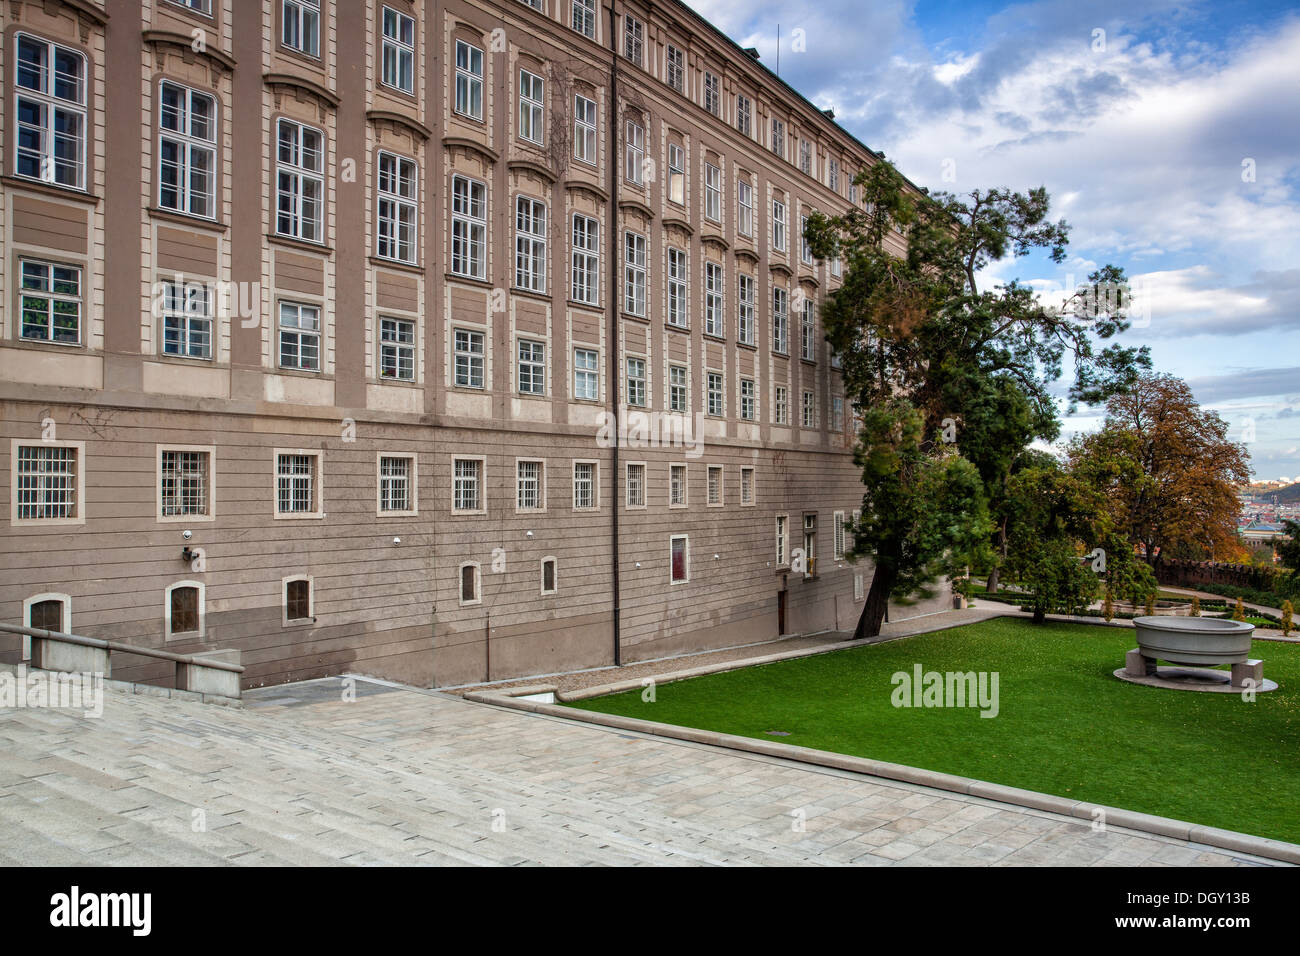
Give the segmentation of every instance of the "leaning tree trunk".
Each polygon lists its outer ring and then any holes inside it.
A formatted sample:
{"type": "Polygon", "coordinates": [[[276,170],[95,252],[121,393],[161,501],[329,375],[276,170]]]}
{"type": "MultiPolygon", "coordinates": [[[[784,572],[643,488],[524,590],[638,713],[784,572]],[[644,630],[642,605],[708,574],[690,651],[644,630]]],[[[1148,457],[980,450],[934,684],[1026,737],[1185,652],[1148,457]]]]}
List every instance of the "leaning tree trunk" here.
{"type": "Polygon", "coordinates": [[[856,627],[853,639],[857,640],[878,636],[887,608],[889,597],[897,578],[897,573],[892,564],[884,566],[877,564],[863,610],[856,627]]]}
{"type": "Polygon", "coordinates": [[[1006,560],[1008,544],[1007,545],[1006,528],[1005,523],[998,529],[997,548],[1000,558],[995,560],[986,582],[986,594],[998,594],[1001,562],[1006,560]]]}

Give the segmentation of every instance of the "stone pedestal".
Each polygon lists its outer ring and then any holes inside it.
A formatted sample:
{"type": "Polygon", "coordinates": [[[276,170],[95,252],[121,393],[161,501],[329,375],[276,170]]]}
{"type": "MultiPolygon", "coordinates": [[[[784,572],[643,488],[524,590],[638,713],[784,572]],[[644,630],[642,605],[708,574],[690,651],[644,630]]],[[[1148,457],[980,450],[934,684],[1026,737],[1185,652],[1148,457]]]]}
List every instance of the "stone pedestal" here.
{"type": "Polygon", "coordinates": [[[1257,688],[1263,685],[1262,661],[1253,659],[1240,663],[1234,663],[1231,668],[1231,686],[1236,687],[1244,687],[1246,680],[1252,681],[1250,687],[1257,688]]]}
{"type": "Polygon", "coordinates": [[[1126,653],[1126,674],[1135,677],[1142,677],[1155,675],[1157,671],[1155,660],[1144,656],[1137,647],[1126,653]]]}

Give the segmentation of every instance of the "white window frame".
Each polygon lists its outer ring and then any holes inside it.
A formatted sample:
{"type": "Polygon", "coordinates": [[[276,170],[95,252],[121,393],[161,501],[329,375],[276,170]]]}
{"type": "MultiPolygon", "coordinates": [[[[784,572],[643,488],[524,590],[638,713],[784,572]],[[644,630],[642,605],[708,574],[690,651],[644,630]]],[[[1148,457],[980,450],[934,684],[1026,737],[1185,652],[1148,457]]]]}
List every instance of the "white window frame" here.
{"type": "Polygon", "coordinates": [[[776,251],[783,253],[787,252],[786,217],[786,204],[780,200],[774,199],[772,203],[772,230],[773,246],[776,251]]]}
{"type": "Polygon", "coordinates": [[[200,282],[183,282],[176,277],[162,280],[159,284],[160,297],[158,303],[161,319],[158,330],[160,338],[159,354],[163,356],[203,361],[212,361],[214,323],[209,286],[200,282]],[[178,350],[169,350],[169,333],[173,328],[179,332],[175,340],[179,346],[178,350]]]}
{"type": "Polygon", "coordinates": [[[803,215],[800,218],[801,261],[803,264],[812,265],[814,261],[810,244],[806,236],[809,216],[803,215]]]}
{"type": "Polygon", "coordinates": [[[453,110],[457,114],[478,122],[483,122],[484,106],[484,87],[485,65],[483,49],[458,38],[455,42],[454,59],[454,87],[453,110]]]}
{"type": "Polygon", "coordinates": [[[378,381],[414,383],[418,380],[417,351],[419,328],[417,319],[387,315],[380,315],[377,321],[378,349],[376,370],[378,381]],[[389,367],[395,369],[395,374],[389,375],[384,374],[389,367]],[[409,372],[404,372],[409,367],[409,372]]]}
{"type": "Polygon", "coordinates": [[[644,356],[626,356],[624,365],[625,371],[625,404],[630,407],[641,408],[647,407],[648,401],[648,362],[644,356]],[[633,363],[639,364],[640,376],[633,376],[633,363]],[[632,401],[634,395],[640,398],[639,402],[632,401]],[[639,388],[633,389],[634,383],[639,383],[639,388]]]}
{"type": "Polygon", "coordinates": [[[388,517],[405,517],[418,515],[418,466],[417,455],[412,452],[391,451],[381,450],[376,453],[376,516],[381,518],[388,517]],[[398,480],[406,481],[406,503],[410,506],[405,509],[385,508],[386,501],[391,501],[391,494],[385,495],[386,482],[391,483],[398,480]],[[407,470],[404,479],[391,474],[385,475],[385,460],[403,460],[407,462],[407,470]]]}
{"type": "Polygon", "coordinates": [[[319,449],[302,449],[274,448],[273,455],[272,494],[274,520],[311,520],[324,518],[323,498],[324,494],[323,467],[323,451],[319,449]],[[290,501],[294,499],[297,480],[304,476],[294,471],[284,472],[284,458],[309,458],[312,462],[310,476],[311,510],[295,510],[281,511],[281,479],[288,479],[290,501]]]}
{"type": "Polygon", "coordinates": [[[816,319],[814,299],[805,295],[804,299],[803,314],[801,318],[801,359],[805,361],[816,362],[816,319]]]}
{"type": "Polygon", "coordinates": [[[736,97],[736,125],[739,132],[743,135],[752,138],[752,115],[753,111],[751,98],[743,94],[738,93],[736,97]]]}
{"type": "Polygon", "coordinates": [[[380,150],[377,155],[376,178],[376,257],[412,265],[418,263],[419,237],[419,217],[418,194],[419,169],[414,159],[386,150],[380,150]]]}
{"type": "Polygon", "coordinates": [[[685,94],[685,63],[683,50],[670,42],[665,48],[665,82],[673,89],[680,93],[685,94]]]}
{"type": "Polygon", "coordinates": [[[705,261],[705,334],[722,338],[726,337],[725,304],[725,278],[724,267],[721,262],[705,261]]]}
{"type": "Polygon", "coordinates": [[[684,509],[689,507],[689,466],[684,463],[669,463],[669,475],[668,500],[670,509],[684,509]],[[680,491],[680,500],[678,500],[677,491],[680,491]],[[680,481],[677,480],[680,474],[680,481]]]}
{"type": "Polygon", "coordinates": [[[414,94],[415,70],[416,24],[414,18],[396,9],[384,5],[381,14],[381,84],[410,95],[414,94]],[[390,14],[392,24],[396,32],[390,34],[390,14]],[[409,30],[409,40],[402,35],[409,30]],[[392,68],[390,79],[390,63],[392,68]]]}
{"type": "Polygon", "coordinates": [[[540,340],[520,336],[516,342],[516,352],[517,370],[516,379],[517,391],[521,396],[542,397],[547,394],[546,389],[546,343],[540,340]]]}
{"type": "Polygon", "coordinates": [[[539,594],[544,596],[556,594],[558,590],[558,561],[554,555],[547,555],[542,558],[539,564],[539,594]],[[548,589],[546,586],[546,566],[548,563],[552,565],[552,587],[548,589]]]}
{"type": "Polygon", "coordinates": [[[632,61],[638,66],[644,66],[644,26],[640,19],[624,14],[624,57],[632,61]]]}
{"type": "Polygon", "coordinates": [[[685,150],[683,146],[675,143],[668,143],[668,183],[667,200],[675,205],[684,206],[686,199],[686,183],[685,150]]]}
{"type": "Polygon", "coordinates": [[[80,347],[83,343],[85,302],[83,272],[82,266],[22,256],[18,261],[19,282],[18,313],[16,318],[20,340],[69,347],[80,347]],[[44,318],[45,334],[39,337],[26,335],[28,324],[24,318],[27,313],[37,314],[34,304],[38,301],[44,303],[40,313],[44,318]],[[76,336],[74,340],[55,338],[57,328],[56,317],[66,319],[75,307],[76,325],[76,336]],[[29,275],[36,280],[39,272],[40,286],[29,285],[29,275]],[[70,282],[75,282],[75,294],[66,288],[70,282]],[[55,274],[60,271],[65,274],[62,279],[55,274]]]}
{"type": "Polygon", "coordinates": [[[85,525],[85,482],[86,462],[84,441],[51,441],[20,439],[12,439],[10,459],[11,485],[11,525],[17,527],[43,527],[85,525]],[[73,472],[70,476],[64,471],[39,470],[33,473],[36,477],[35,487],[38,492],[43,490],[48,497],[49,482],[40,480],[43,476],[55,476],[72,495],[72,514],[56,517],[20,517],[20,461],[22,448],[34,448],[40,451],[51,449],[69,449],[74,453],[71,457],[73,472]]]}
{"type": "Polygon", "coordinates": [[[725,467],[721,465],[710,465],[706,466],[706,508],[721,508],[725,506],[725,467]]]}
{"type": "Polygon", "coordinates": [[[596,0],[571,0],[571,28],[590,39],[596,39],[597,35],[596,30],[596,0]]]}
{"type": "Polygon", "coordinates": [[[845,549],[845,530],[844,525],[845,515],[845,511],[835,511],[833,514],[833,560],[839,561],[844,559],[845,549]]]}
{"type": "Polygon", "coordinates": [[[644,128],[638,123],[630,119],[626,121],[626,134],[625,167],[624,176],[627,181],[638,186],[644,186],[645,157],[644,128]]]}
{"type": "Polygon", "coordinates": [[[598,165],[598,141],[597,137],[598,125],[597,106],[596,101],[575,92],[574,99],[574,159],[583,163],[594,167],[598,165]]]}
{"type": "Polygon", "coordinates": [[[598,306],[600,301],[600,223],[596,218],[575,212],[571,220],[572,251],[571,296],[574,301],[585,305],[598,306]]]}
{"type": "Polygon", "coordinates": [[[775,116],[771,118],[771,151],[781,158],[785,158],[785,122],[775,116]]]}
{"type": "Polygon", "coordinates": [[[545,79],[521,67],[519,77],[519,135],[521,139],[539,146],[544,145],[545,135],[545,79]]]}
{"type": "Polygon", "coordinates": [[[753,186],[748,177],[742,176],[737,179],[737,200],[738,204],[737,219],[737,230],[740,235],[753,239],[753,186]]]}
{"type": "Polygon", "coordinates": [[[281,39],[282,45],[310,57],[320,58],[320,36],[321,10],[320,0],[282,0],[281,13],[282,20],[281,39]]]}
{"type": "Polygon", "coordinates": [[[753,378],[743,377],[740,380],[740,419],[744,421],[753,422],[757,420],[757,400],[756,383],[753,378]],[[748,385],[748,394],[746,387],[748,385]]]}
{"type": "Polygon", "coordinates": [[[801,413],[801,428],[808,429],[813,429],[817,428],[816,413],[815,391],[811,390],[803,390],[802,394],[801,413]]]}
{"type": "Polygon", "coordinates": [[[721,171],[720,167],[705,162],[705,218],[716,223],[721,223],[721,198],[722,194],[721,179],[721,171]]]}
{"type": "Polygon", "coordinates": [[[739,504],[743,507],[756,507],[756,496],[755,479],[756,469],[752,466],[741,466],[740,471],[740,497],[739,504]]]}
{"type": "Polygon", "coordinates": [[[628,229],[625,233],[624,252],[624,296],[623,309],[625,313],[645,318],[647,309],[647,267],[646,262],[647,236],[628,229]]]}
{"type": "Polygon", "coordinates": [[[777,567],[786,567],[789,563],[789,514],[777,514],[775,518],[775,562],[777,567]]]}
{"type": "Polygon", "coordinates": [[[789,317],[788,313],[789,305],[789,292],[784,288],[775,285],[773,289],[773,341],[772,348],[774,352],[784,355],[789,355],[789,317]]]}
{"type": "Polygon", "coordinates": [[[706,394],[706,414],[710,417],[725,417],[725,376],[723,372],[715,370],[706,370],[705,374],[706,394]]]}
{"type": "Polygon", "coordinates": [[[682,414],[689,413],[690,409],[689,400],[689,371],[686,365],[670,364],[668,378],[668,410],[673,413],[682,414]],[[680,393],[680,401],[677,400],[680,393]]]}
{"type": "Polygon", "coordinates": [[[774,424],[783,425],[789,425],[789,385],[774,385],[774,424]]]}
{"type": "Polygon", "coordinates": [[[757,285],[755,276],[741,271],[738,276],[738,337],[741,344],[752,346],[756,345],[756,289],[757,285]]]}
{"type": "Polygon", "coordinates": [[[702,93],[702,104],[705,110],[716,116],[720,116],[721,89],[720,78],[710,71],[706,70],[703,72],[702,93]]]}
{"type": "MultiPolygon", "coordinates": [[[[29,628],[33,627],[31,614],[34,605],[47,602],[57,602],[61,604],[62,608],[60,615],[61,621],[61,633],[74,633],[71,617],[72,612],[70,595],[58,592],[42,592],[23,599],[22,625],[29,628]]],[[[22,635],[22,644],[20,661],[29,661],[31,657],[31,642],[32,638],[28,635],[22,635]]]]}
{"type": "Polygon", "coordinates": [[[276,234],[305,242],[323,245],[326,199],[325,162],[326,145],[325,134],[321,129],[281,116],[276,122],[275,152],[276,156],[276,234]],[[293,134],[288,142],[283,138],[286,131],[293,134]],[[287,199],[291,208],[286,211],[283,206],[287,199]],[[308,142],[312,137],[316,141],[314,146],[308,142]],[[315,196],[310,195],[314,186],[315,196]]]}
{"type": "Polygon", "coordinates": [[[155,452],[155,521],[159,523],[194,523],[214,521],[216,516],[216,445],[187,445],[158,443],[155,452]],[[200,513],[192,512],[170,514],[166,512],[167,498],[163,490],[164,471],[163,465],[165,453],[200,454],[205,456],[203,477],[204,511],[200,513]]]}
{"type": "Polygon", "coordinates": [[[14,118],[14,173],[20,177],[59,187],[83,191],[87,188],[88,122],[87,100],[89,60],[81,51],[26,32],[16,32],[12,81],[12,106],[14,118]],[[24,42],[44,48],[44,62],[39,72],[38,87],[19,86],[18,72],[22,64],[18,51],[24,42]],[[60,54],[74,56],[80,66],[74,82],[75,99],[59,96],[55,91],[59,85],[54,64],[60,54]],[[57,158],[56,137],[74,140],[77,145],[74,163],[75,182],[60,181],[59,171],[67,168],[67,162],[57,158]],[[41,110],[41,122],[39,127],[21,123],[21,99],[35,104],[41,110]],[[39,156],[21,148],[22,130],[37,131],[40,139],[39,156]],[[69,138],[59,132],[59,115],[74,118],[77,133],[69,138]],[[38,175],[19,173],[23,156],[36,159],[38,175]]]}
{"type": "Polygon", "coordinates": [[[159,81],[157,132],[158,146],[157,201],[160,208],[179,214],[210,220],[216,219],[216,205],[218,105],[215,97],[168,79],[159,81]],[[175,192],[175,202],[170,204],[164,198],[163,170],[167,165],[163,157],[164,143],[171,143],[177,151],[175,192]],[[181,103],[176,115],[177,129],[170,129],[163,126],[166,112],[163,102],[165,91],[172,88],[181,95],[181,103]],[[208,103],[207,126],[210,136],[197,132],[193,120],[196,100],[208,103]],[[194,189],[194,171],[203,165],[197,158],[206,156],[207,188],[202,190],[194,189]]]}
{"type": "Polygon", "coordinates": [[[322,371],[324,351],[323,310],[321,304],[285,299],[277,301],[276,363],[278,368],[318,373],[322,371]],[[286,337],[292,337],[296,347],[296,364],[284,364],[286,337]],[[315,348],[314,365],[305,364],[303,346],[314,339],[315,348]],[[314,314],[314,327],[303,324],[306,316],[314,314]],[[292,314],[295,323],[286,324],[286,320],[292,314]]]}
{"type": "Polygon", "coordinates": [[[484,182],[457,174],[452,177],[452,198],[451,209],[452,231],[450,272],[454,275],[481,280],[486,279],[487,259],[487,234],[488,200],[487,187],[484,182]]]}
{"type": "Polygon", "coordinates": [[[689,329],[689,256],[687,250],[676,247],[669,247],[667,251],[667,260],[668,264],[667,281],[666,322],[671,327],[682,329],[689,329]]]}
{"type": "Polygon", "coordinates": [[[484,330],[457,326],[452,329],[451,341],[452,357],[452,383],[455,388],[468,388],[481,391],[486,388],[486,334],[484,330]],[[467,381],[461,381],[462,358],[467,375],[467,381]],[[465,344],[462,348],[462,336],[465,344]],[[477,384],[475,381],[477,371],[477,384]]]}
{"type": "Polygon", "coordinates": [[[544,201],[520,194],[516,196],[515,211],[515,286],[520,289],[545,295],[547,288],[549,209],[544,201]]]}
{"type": "Polygon", "coordinates": [[[581,401],[599,401],[600,395],[599,385],[600,379],[599,349],[580,347],[574,347],[574,388],[573,399],[581,401]],[[590,356],[590,365],[588,365],[586,356],[590,356]]]}

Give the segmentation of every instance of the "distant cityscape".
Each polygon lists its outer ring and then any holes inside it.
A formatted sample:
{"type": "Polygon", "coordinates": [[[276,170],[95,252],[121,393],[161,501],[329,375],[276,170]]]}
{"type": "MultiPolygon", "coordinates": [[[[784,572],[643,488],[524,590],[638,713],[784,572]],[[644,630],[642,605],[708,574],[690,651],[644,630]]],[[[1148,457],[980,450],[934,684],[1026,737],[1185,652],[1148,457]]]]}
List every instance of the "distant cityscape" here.
{"type": "Polygon", "coordinates": [[[1273,546],[1276,541],[1287,537],[1284,533],[1284,522],[1288,520],[1300,522],[1300,483],[1284,477],[1279,479],[1254,482],[1240,491],[1240,506],[1237,531],[1244,544],[1253,551],[1270,550],[1272,563],[1278,563],[1278,556],[1273,546]]]}

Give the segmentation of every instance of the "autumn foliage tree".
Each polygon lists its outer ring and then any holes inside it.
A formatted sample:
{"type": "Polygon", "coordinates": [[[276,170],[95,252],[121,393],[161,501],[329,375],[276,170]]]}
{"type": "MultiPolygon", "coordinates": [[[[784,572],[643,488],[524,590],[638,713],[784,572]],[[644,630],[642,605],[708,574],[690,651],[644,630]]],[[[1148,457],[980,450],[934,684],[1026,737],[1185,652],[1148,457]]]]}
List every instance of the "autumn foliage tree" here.
{"type": "Polygon", "coordinates": [[[1200,407],[1186,382],[1167,374],[1145,374],[1125,393],[1113,396],[1106,405],[1106,417],[1101,431],[1075,440],[1069,451],[1071,466],[1107,495],[1114,523],[1155,569],[1163,558],[1224,559],[1237,553],[1238,487],[1250,480],[1249,457],[1244,446],[1228,440],[1228,424],[1215,412],[1200,407]]]}

